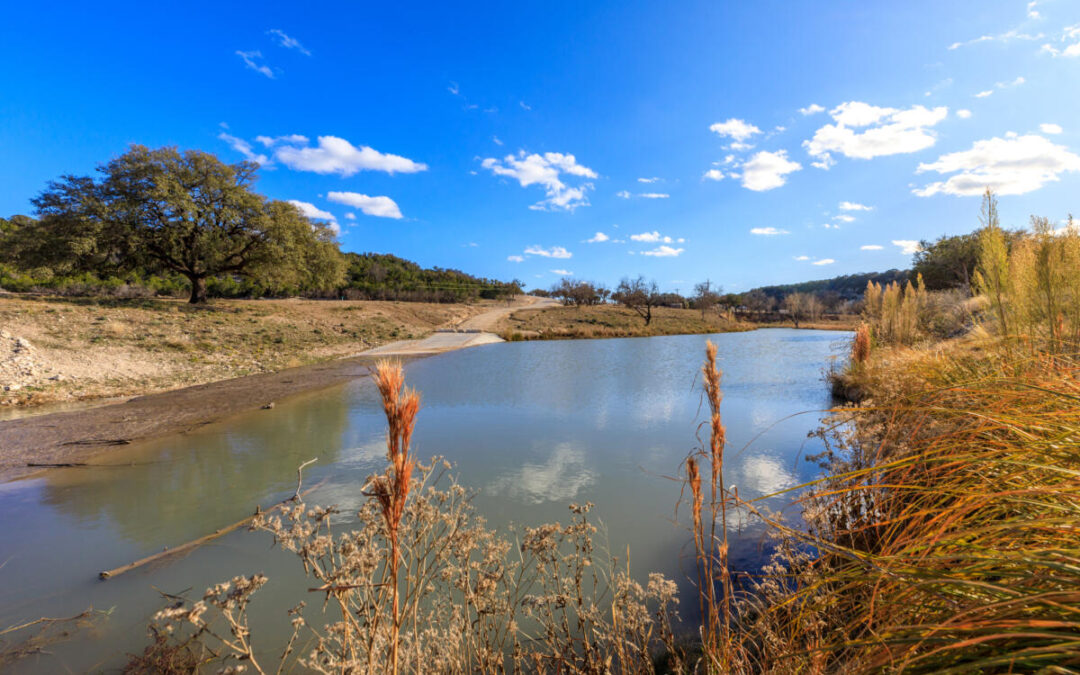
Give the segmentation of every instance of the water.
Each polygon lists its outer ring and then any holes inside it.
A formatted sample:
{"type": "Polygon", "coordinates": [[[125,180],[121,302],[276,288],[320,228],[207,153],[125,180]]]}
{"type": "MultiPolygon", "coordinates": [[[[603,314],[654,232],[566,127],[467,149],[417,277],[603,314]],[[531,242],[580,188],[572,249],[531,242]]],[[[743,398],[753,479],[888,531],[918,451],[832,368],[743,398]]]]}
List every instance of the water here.
{"type": "MultiPolygon", "coordinates": [[[[267,641],[288,625],[283,611],[308,595],[297,558],[272,547],[268,536],[239,531],[183,557],[100,582],[96,574],[213,531],[293,493],[297,465],[315,456],[320,460],[305,472],[305,484],[329,480],[308,502],[354,507],[363,478],[384,466],[384,420],[375,389],[364,379],[307,395],[188,434],[116,449],[98,460],[99,466],[54,471],[42,478],[0,485],[0,629],[42,616],[71,616],[91,606],[112,612],[97,628],[16,666],[16,673],[113,668],[144,647],[146,621],[163,603],[159,591],[200,595],[207,586],[241,573],[265,572],[271,579],[253,604],[255,633],[267,641]]],[[[495,528],[568,519],[567,504],[591,500],[614,553],[630,548],[636,572],[660,571],[680,581],[684,613],[693,612],[686,583],[691,557],[689,535],[675,520],[681,485],[671,480],[688,452],[700,445],[698,425],[706,419],[699,377],[706,335],[636,339],[507,343],[469,349],[411,362],[406,369],[407,382],[421,391],[423,404],[413,445],[420,458],[440,454],[455,464],[462,483],[479,491],[474,504],[495,528]]],[[[806,438],[831,402],[821,375],[831,356],[843,351],[846,333],[771,329],[713,336],[724,372],[722,413],[729,433],[725,477],[744,498],[771,493],[813,478],[817,468],[804,457],[820,450],[819,440],[806,438]]],[[[750,526],[733,538],[733,560],[747,570],[760,562],[764,540],[760,527],[750,526]]],[[[783,509],[790,497],[768,499],[770,508],[783,509]]]]}

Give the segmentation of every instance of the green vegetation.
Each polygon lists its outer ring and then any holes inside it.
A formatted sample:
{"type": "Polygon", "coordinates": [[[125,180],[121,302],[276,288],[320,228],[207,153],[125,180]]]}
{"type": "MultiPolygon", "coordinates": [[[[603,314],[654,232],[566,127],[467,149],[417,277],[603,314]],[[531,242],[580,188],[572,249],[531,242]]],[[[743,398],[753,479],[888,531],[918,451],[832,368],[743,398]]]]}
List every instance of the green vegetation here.
{"type": "Polygon", "coordinates": [[[208,297],[278,297],[292,295],[339,298],[447,302],[506,297],[520,292],[520,283],[480,279],[455,270],[427,269],[390,255],[341,254],[330,226],[309,220],[292,204],[265,198],[254,191],[256,163],[225,164],[210,153],[133,145],[127,152],[99,167],[100,178],[66,175],[51,183],[33,202],[38,218],[17,215],[0,221],[0,288],[15,292],[39,291],[64,295],[95,295],[121,298],[188,295],[192,303],[204,303],[208,297]]]}
{"type": "Polygon", "coordinates": [[[345,296],[351,299],[392,300],[431,302],[461,302],[478,299],[504,299],[523,293],[519,281],[506,282],[476,277],[457,270],[438,268],[425,269],[414,263],[389,254],[367,254],[345,253],[347,263],[345,296]]]}

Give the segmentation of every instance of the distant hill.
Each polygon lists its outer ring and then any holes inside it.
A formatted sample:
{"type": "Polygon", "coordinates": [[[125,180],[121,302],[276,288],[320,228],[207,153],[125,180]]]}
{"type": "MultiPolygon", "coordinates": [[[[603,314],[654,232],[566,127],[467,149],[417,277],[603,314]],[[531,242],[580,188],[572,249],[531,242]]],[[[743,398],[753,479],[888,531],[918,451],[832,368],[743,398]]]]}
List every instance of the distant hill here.
{"type": "Polygon", "coordinates": [[[843,300],[855,300],[861,298],[868,282],[872,281],[883,286],[894,281],[901,282],[908,280],[909,270],[903,270],[893,269],[885,272],[852,274],[821,280],[782,285],[764,286],[754,290],[759,290],[773,298],[780,299],[794,292],[821,294],[830,292],[835,293],[843,300]]]}
{"type": "Polygon", "coordinates": [[[474,276],[458,270],[437,267],[424,268],[414,262],[389,254],[365,253],[345,253],[347,264],[345,296],[355,299],[393,300],[439,302],[458,302],[474,298],[495,298],[503,295],[521,293],[520,283],[516,281],[507,282],[474,276]]]}

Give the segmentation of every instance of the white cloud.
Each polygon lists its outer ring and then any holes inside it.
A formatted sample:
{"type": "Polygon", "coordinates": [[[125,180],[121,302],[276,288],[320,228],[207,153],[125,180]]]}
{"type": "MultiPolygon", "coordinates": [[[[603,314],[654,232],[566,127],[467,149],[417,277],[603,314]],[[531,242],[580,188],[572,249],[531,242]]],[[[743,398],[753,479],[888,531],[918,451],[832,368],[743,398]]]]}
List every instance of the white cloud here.
{"type": "Polygon", "coordinates": [[[345,214],[345,218],[348,220],[356,220],[356,216],[353,212],[349,212],[345,214]]]}
{"type": "Polygon", "coordinates": [[[874,207],[848,201],[841,201],[838,208],[843,211],[872,211],[874,207]]]}
{"type": "Polygon", "coordinates": [[[525,255],[533,255],[547,258],[564,259],[568,259],[572,257],[572,253],[563,247],[556,246],[549,249],[545,249],[537,245],[533,245],[525,249],[525,255]]]}
{"type": "Polygon", "coordinates": [[[587,205],[586,191],[592,188],[592,184],[586,182],[577,187],[570,187],[560,178],[564,174],[581,178],[597,178],[598,176],[593,170],[577,163],[574,155],[561,153],[527,154],[522,150],[516,155],[508,155],[501,161],[494,158],[483,159],[481,165],[496,175],[515,178],[523,188],[534,184],[542,186],[548,198],[531,206],[532,210],[565,210],[572,211],[579,206],[587,205]]]}
{"type": "Polygon", "coordinates": [[[965,41],[952,43],[948,48],[950,50],[955,50],[962,47],[987,42],[1001,42],[1006,43],[1015,40],[1037,40],[1042,38],[1044,34],[1032,34],[1021,32],[1019,28],[1015,28],[1004,33],[993,35],[983,35],[977,38],[965,41]]]}
{"type": "Polygon", "coordinates": [[[916,173],[932,171],[942,174],[955,174],[945,181],[934,182],[912,192],[919,196],[926,197],[941,193],[965,196],[980,196],[988,187],[1000,195],[1019,195],[1039,189],[1049,182],[1058,182],[1060,173],[1080,171],[1080,158],[1062,145],[1056,145],[1040,135],[1027,135],[976,141],[971,149],[943,155],[936,162],[920,164],[916,173]]]}
{"type": "Polygon", "coordinates": [[[520,255],[511,255],[507,257],[508,261],[519,263],[523,262],[526,259],[520,255]]]}
{"type": "Polygon", "coordinates": [[[525,101],[519,101],[519,105],[523,110],[527,111],[531,111],[532,107],[524,102],[525,101]]]}
{"type": "Polygon", "coordinates": [[[835,215],[833,219],[841,222],[850,223],[856,221],[855,217],[849,215],[843,214],[835,215]]]}
{"type": "Polygon", "coordinates": [[[892,244],[900,248],[902,254],[908,255],[912,255],[920,250],[919,242],[914,240],[892,240],[892,244]]]}
{"type": "Polygon", "coordinates": [[[750,230],[750,233],[755,235],[768,236],[783,235],[790,233],[786,230],[780,229],[773,227],[755,227],[750,230]]]}
{"type": "Polygon", "coordinates": [[[573,272],[563,269],[551,269],[550,272],[557,275],[564,276],[572,276],[573,272]]]}
{"type": "Polygon", "coordinates": [[[657,177],[653,177],[649,178],[640,177],[636,180],[641,183],[647,183],[645,184],[654,183],[660,181],[661,179],[657,177]]]}
{"type": "Polygon", "coordinates": [[[268,148],[279,143],[295,144],[306,145],[309,141],[308,137],[298,134],[293,134],[274,137],[270,137],[262,135],[256,136],[255,140],[268,148]]]}
{"type": "Polygon", "coordinates": [[[967,109],[960,109],[956,111],[957,117],[963,119],[968,119],[972,116],[972,112],[967,109]]]}
{"type": "Polygon", "coordinates": [[[337,174],[345,178],[363,170],[383,171],[390,174],[399,173],[414,173],[428,170],[426,165],[401,156],[382,153],[368,146],[355,147],[347,140],[333,136],[318,136],[318,145],[314,147],[306,146],[307,139],[302,136],[286,136],[273,139],[275,159],[295,170],[308,171],[320,174],[337,174]]]}
{"type": "Polygon", "coordinates": [[[986,98],[992,95],[995,92],[992,90],[986,90],[976,93],[975,95],[976,98],[986,98]]]}
{"type": "Polygon", "coordinates": [[[332,221],[336,220],[334,215],[326,211],[321,210],[312,203],[295,200],[288,200],[288,202],[296,207],[301,211],[303,215],[310,219],[317,220],[327,220],[332,221]]]}
{"type": "Polygon", "coordinates": [[[636,196],[643,198],[648,199],[667,199],[670,195],[666,193],[641,193],[636,196]]]}
{"type": "Polygon", "coordinates": [[[732,117],[725,122],[720,122],[710,125],[709,129],[714,132],[723,137],[730,137],[736,142],[741,144],[753,136],[762,133],[760,129],[754,125],[732,117]]]}
{"type": "Polygon", "coordinates": [[[825,111],[824,107],[813,102],[812,104],[804,108],[800,108],[798,112],[804,116],[808,116],[820,113],[825,111]]]}
{"type": "Polygon", "coordinates": [[[642,255],[657,257],[677,257],[685,250],[682,248],[675,248],[664,245],[663,245],[651,250],[641,252],[642,255]]]}
{"type": "Polygon", "coordinates": [[[817,260],[810,264],[817,266],[821,266],[828,265],[835,263],[835,260],[830,258],[826,258],[824,259],[817,260]]]}
{"type": "Polygon", "coordinates": [[[257,59],[262,59],[262,55],[260,51],[254,51],[246,52],[237,50],[235,53],[241,57],[247,67],[266,76],[271,79],[276,78],[271,68],[263,64],[258,64],[257,59]]]}
{"type": "Polygon", "coordinates": [[[916,105],[908,109],[878,107],[862,102],[852,101],[843,103],[829,112],[835,123],[825,125],[816,131],[813,138],[803,143],[808,153],[819,160],[821,164],[829,165],[833,163],[831,153],[837,152],[849,158],[866,159],[882,156],[915,152],[933,146],[936,141],[936,135],[930,128],[946,118],[949,109],[943,106],[929,109],[921,105],[916,105]],[[856,129],[866,129],[860,132],[856,129]]]}
{"type": "Polygon", "coordinates": [[[242,154],[247,160],[257,162],[262,166],[266,166],[270,164],[270,160],[265,154],[255,153],[250,143],[240,138],[222,132],[218,136],[218,138],[225,141],[236,151],[242,154]]]}
{"type": "Polygon", "coordinates": [[[722,171],[718,169],[710,169],[703,174],[703,179],[707,179],[717,181],[724,180],[724,175],[722,171]]]}
{"type": "Polygon", "coordinates": [[[327,199],[334,202],[344,204],[358,209],[365,214],[371,216],[399,219],[403,217],[398,205],[390,198],[385,196],[373,196],[352,192],[338,192],[332,191],[327,194],[327,199]]]}
{"type": "Polygon", "coordinates": [[[501,140],[496,136],[492,136],[492,140],[496,145],[503,146],[504,144],[502,140],[501,140]]]}
{"type": "Polygon", "coordinates": [[[616,196],[623,199],[629,199],[633,196],[629,191],[625,190],[621,190],[616,193],[616,196]]]}
{"type": "Polygon", "coordinates": [[[767,191],[781,186],[786,183],[785,175],[802,169],[801,164],[789,160],[785,150],[774,152],[761,151],[757,153],[742,165],[742,186],[753,191],[767,191]]]}
{"type": "Polygon", "coordinates": [[[276,37],[280,46],[289,49],[294,49],[307,56],[311,56],[311,52],[305,48],[303,46],[299,41],[291,37],[279,29],[272,29],[266,32],[276,37]]]}
{"type": "Polygon", "coordinates": [[[630,240],[645,243],[682,243],[684,238],[674,239],[670,236],[661,235],[657,230],[652,232],[648,232],[630,235],[630,240]]]}
{"type": "Polygon", "coordinates": [[[610,237],[602,232],[596,232],[594,236],[586,241],[588,243],[597,243],[606,242],[610,241],[610,237]]]}
{"type": "Polygon", "coordinates": [[[799,261],[807,261],[810,259],[809,256],[803,255],[799,255],[801,256],[796,256],[795,255],[794,260],[799,261]]]}
{"type": "Polygon", "coordinates": [[[327,221],[328,226],[335,236],[340,235],[341,229],[334,215],[328,212],[317,208],[314,204],[297,200],[288,200],[288,202],[299,209],[304,216],[311,220],[327,221]]]}
{"type": "Polygon", "coordinates": [[[1044,134],[1055,135],[1060,134],[1064,131],[1060,125],[1052,123],[1044,123],[1040,125],[1040,129],[1044,134]]]}
{"type": "Polygon", "coordinates": [[[860,250],[869,251],[876,251],[884,249],[879,245],[864,245],[860,247],[860,250]]]}

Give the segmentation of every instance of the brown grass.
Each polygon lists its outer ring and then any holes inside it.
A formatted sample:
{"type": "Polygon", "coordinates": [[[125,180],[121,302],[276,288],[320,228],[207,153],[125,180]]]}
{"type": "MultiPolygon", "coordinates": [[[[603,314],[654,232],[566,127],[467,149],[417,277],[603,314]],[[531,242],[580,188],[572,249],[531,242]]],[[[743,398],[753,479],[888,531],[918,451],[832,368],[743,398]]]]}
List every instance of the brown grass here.
{"type": "Polygon", "coordinates": [[[0,391],[0,404],[36,404],[54,401],[144,394],[343,357],[390,341],[428,336],[434,329],[480,313],[486,306],[350,301],[268,300],[218,300],[205,307],[193,307],[182,301],[163,299],[108,300],[1,297],[0,324],[7,333],[29,340],[42,367],[38,378],[9,395],[0,391]]]}
{"type": "Polygon", "coordinates": [[[500,332],[505,335],[519,335],[525,339],[558,339],[635,337],[682,334],[703,334],[749,330],[753,326],[728,320],[715,315],[706,315],[705,319],[698,310],[661,307],[654,309],[651,323],[647,327],[639,316],[628,309],[614,305],[555,307],[540,309],[527,309],[516,311],[501,323],[500,332]]]}

